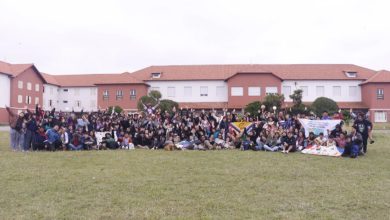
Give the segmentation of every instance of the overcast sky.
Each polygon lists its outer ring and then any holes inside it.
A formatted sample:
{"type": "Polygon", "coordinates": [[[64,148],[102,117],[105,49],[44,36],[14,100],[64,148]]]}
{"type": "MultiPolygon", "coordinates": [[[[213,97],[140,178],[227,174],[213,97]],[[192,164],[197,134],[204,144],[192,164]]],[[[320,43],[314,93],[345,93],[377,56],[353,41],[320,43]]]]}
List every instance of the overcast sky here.
{"type": "Polygon", "coordinates": [[[55,74],[88,73],[117,73],[136,70],[152,65],[195,64],[238,64],[297,63],[351,63],[374,69],[390,69],[390,0],[269,0],[265,1],[257,0],[157,0],[153,1],[111,0],[104,1],[92,0],[0,0],[0,60],[15,63],[34,63],[40,71],[55,74]]]}

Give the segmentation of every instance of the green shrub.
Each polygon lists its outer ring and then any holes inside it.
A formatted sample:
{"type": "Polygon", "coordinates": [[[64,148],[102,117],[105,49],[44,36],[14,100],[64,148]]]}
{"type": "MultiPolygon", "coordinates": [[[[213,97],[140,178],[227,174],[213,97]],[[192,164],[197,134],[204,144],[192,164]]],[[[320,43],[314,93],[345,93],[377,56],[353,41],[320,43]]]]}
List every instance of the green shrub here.
{"type": "Polygon", "coordinates": [[[321,116],[324,111],[327,111],[330,115],[338,111],[339,109],[338,105],[337,104],[334,100],[324,97],[319,97],[313,102],[311,106],[314,112],[317,116],[321,116]]]}

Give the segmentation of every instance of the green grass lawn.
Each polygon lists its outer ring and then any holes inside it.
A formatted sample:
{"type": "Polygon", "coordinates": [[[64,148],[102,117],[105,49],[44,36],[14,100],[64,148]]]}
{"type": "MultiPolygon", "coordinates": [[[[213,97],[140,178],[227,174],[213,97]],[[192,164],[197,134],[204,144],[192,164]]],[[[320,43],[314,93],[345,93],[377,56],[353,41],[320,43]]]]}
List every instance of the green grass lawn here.
{"type": "Polygon", "coordinates": [[[0,219],[233,219],[390,219],[390,137],[383,134],[376,135],[377,142],[369,147],[368,155],[355,159],[303,155],[298,153],[286,155],[279,153],[262,152],[220,151],[201,152],[197,151],[178,151],[174,152],[139,150],[131,151],[115,151],[14,153],[8,149],[8,133],[0,132],[0,219]]]}

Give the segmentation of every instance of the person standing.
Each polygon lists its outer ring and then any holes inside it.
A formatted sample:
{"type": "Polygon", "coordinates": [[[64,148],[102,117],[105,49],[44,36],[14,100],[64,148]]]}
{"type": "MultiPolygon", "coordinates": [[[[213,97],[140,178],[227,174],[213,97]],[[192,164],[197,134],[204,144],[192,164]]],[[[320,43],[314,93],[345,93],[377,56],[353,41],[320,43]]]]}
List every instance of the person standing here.
{"type": "Polygon", "coordinates": [[[357,132],[361,134],[363,139],[363,145],[362,149],[364,154],[367,153],[367,141],[372,131],[372,124],[367,118],[366,120],[363,113],[359,113],[354,123],[353,128],[355,128],[357,132]]]}
{"type": "Polygon", "coordinates": [[[24,114],[22,111],[19,115],[15,113],[8,107],[6,107],[6,109],[9,115],[10,135],[10,144],[13,151],[17,151],[22,149],[20,149],[21,144],[21,140],[22,132],[21,133],[23,126],[24,114]]]}

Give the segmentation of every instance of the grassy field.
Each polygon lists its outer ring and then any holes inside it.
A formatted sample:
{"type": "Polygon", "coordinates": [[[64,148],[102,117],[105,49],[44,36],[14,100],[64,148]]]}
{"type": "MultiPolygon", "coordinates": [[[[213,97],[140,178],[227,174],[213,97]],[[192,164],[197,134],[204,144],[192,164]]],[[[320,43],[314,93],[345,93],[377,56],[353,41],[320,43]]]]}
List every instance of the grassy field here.
{"type": "Polygon", "coordinates": [[[376,135],[377,142],[369,147],[369,154],[357,159],[324,157],[303,155],[298,153],[286,155],[279,153],[262,152],[220,151],[201,152],[195,151],[172,152],[140,150],[130,151],[117,151],[13,153],[8,149],[8,133],[0,132],[0,219],[390,219],[390,137],[383,134],[376,135]]]}

